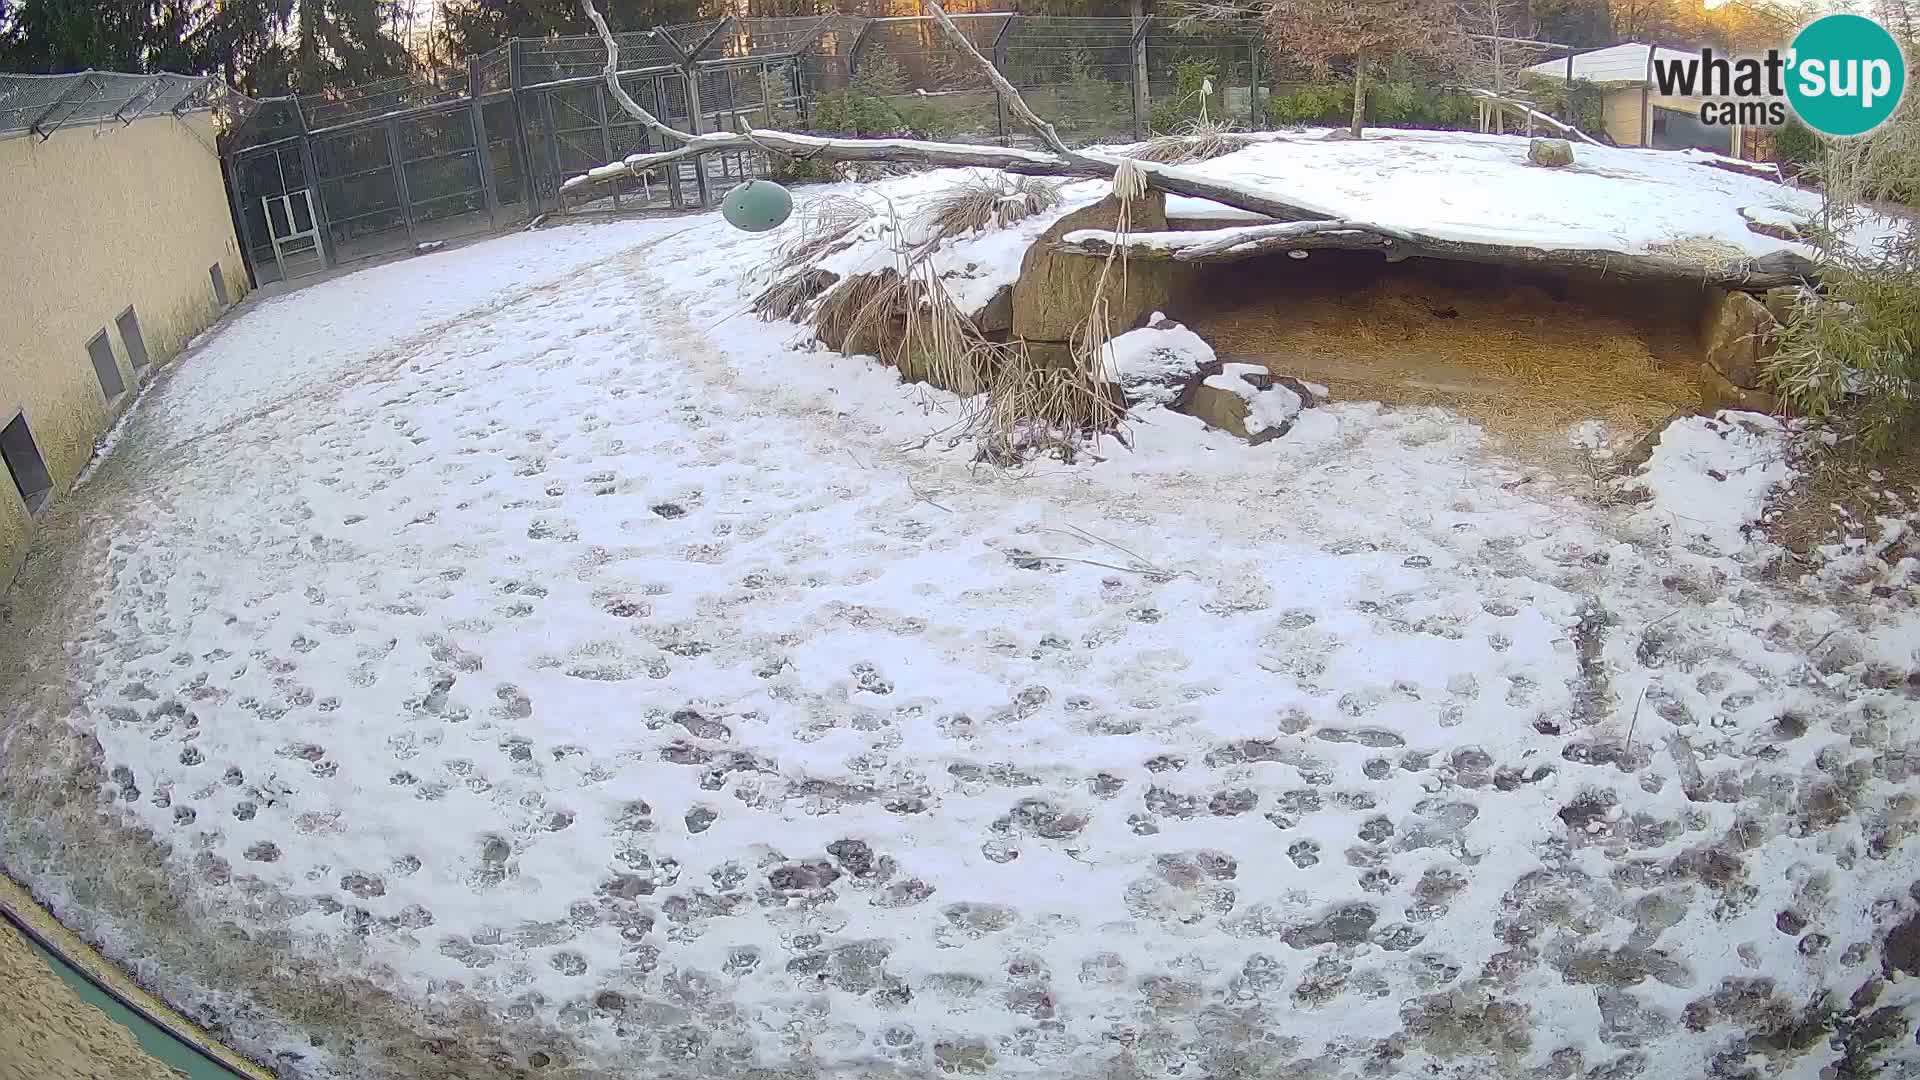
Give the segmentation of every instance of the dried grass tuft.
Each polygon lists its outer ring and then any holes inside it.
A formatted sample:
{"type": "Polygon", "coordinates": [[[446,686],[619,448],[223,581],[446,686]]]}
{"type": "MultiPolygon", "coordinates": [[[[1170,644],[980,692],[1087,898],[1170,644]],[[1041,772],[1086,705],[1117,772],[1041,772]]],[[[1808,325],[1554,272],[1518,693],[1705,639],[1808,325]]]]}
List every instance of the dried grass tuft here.
{"type": "Polygon", "coordinates": [[[980,460],[1011,467],[1040,454],[1071,462],[1090,437],[1120,429],[1125,409],[1097,371],[1080,362],[1067,366],[1045,364],[1034,359],[1021,342],[992,347],[993,372],[984,410],[975,426],[980,460]]]}
{"type": "Polygon", "coordinates": [[[781,277],[755,298],[751,309],[763,321],[801,318],[813,303],[840,280],[839,275],[827,270],[803,268],[781,277]]]}
{"type": "Polygon", "coordinates": [[[1693,234],[1649,245],[1648,252],[1673,258],[1692,260],[1712,268],[1722,268],[1742,262],[1749,257],[1741,247],[1707,234],[1693,234]]]}
{"type": "Polygon", "coordinates": [[[776,278],[796,269],[808,268],[825,256],[852,243],[852,234],[876,215],[875,207],[861,200],[841,195],[826,195],[804,203],[795,216],[795,232],[775,250],[772,266],[776,278]]]}
{"type": "Polygon", "coordinates": [[[970,176],[930,199],[916,218],[916,234],[922,244],[935,244],[947,239],[970,235],[988,228],[1005,228],[1026,218],[1053,208],[1060,203],[1059,184],[1041,178],[982,171],[970,176]]]}
{"type": "Polygon", "coordinates": [[[1246,135],[1235,133],[1231,122],[1220,120],[1191,119],[1183,122],[1173,133],[1156,137],[1128,151],[1127,156],[1141,160],[1163,164],[1185,164],[1205,161],[1231,154],[1249,145],[1251,141],[1246,135]]]}
{"type": "Polygon", "coordinates": [[[817,338],[831,348],[848,354],[865,353],[887,356],[884,337],[868,333],[893,322],[900,313],[897,308],[902,299],[901,278],[892,267],[875,273],[855,275],[838,284],[821,299],[812,319],[817,338]]]}
{"type": "MultiPolygon", "coordinates": [[[[1104,378],[1104,365],[1087,361],[1104,349],[1107,322],[1102,297],[1075,343],[1070,364],[1048,364],[1034,357],[1023,343],[990,343],[955,302],[929,257],[939,246],[929,238],[910,246],[896,217],[890,230],[897,264],[874,273],[853,276],[832,286],[813,308],[812,322],[819,340],[844,354],[873,354],[893,364],[910,381],[924,382],[962,396],[957,431],[980,445],[980,459],[1010,466],[1042,453],[1071,460],[1090,435],[1118,429],[1124,408],[1104,378]]],[[[1023,217],[1058,200],[1053,185],[995,177],[962,186],[972,203],[964,212],[953,208],[961,199],[947,200],[948,212],[928,226],[938,237],[979,220],[1010,221],[1009,211],[1023,217]],[[1005,206],[1017,198],[1025,204],[1016,211],[990,206],[977,195],[992,189],[1005,206]]]]}

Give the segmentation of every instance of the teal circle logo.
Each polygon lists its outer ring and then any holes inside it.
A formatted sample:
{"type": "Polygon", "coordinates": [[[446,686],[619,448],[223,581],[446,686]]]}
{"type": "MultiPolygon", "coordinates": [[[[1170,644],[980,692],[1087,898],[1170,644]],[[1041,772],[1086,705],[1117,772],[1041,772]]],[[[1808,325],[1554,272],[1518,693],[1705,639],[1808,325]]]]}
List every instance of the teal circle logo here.
{"type": "Polygon", "coordinates": [[[1796,113],[1811,129],[1828,135],[1844,137],[1867,134],[1889,118],[1901,100],[1908,80],[1905,57],[1894,37],[1874,20],[1851,14],[1834,14],[1810,22],[1794,39],[1788,62],[1787,96],[1796,113]]]}

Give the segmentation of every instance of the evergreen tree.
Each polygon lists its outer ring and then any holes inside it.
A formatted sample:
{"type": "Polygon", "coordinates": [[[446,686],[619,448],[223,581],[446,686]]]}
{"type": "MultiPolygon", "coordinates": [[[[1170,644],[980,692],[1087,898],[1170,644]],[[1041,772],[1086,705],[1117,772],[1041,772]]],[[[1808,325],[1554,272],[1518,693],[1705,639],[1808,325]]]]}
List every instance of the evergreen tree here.
{"type": "Polygon", "coordinates": [[[1580,48],[1597,48],[1615,44],[1611,16],[1607,0],[1534,0],[1532,11],[1536,34],[1544,40],[1580,48]]]}
{"type": "Polygon", "coordinates": [[[46,73],[94,69],[127,72],[213,73],[254,96],[317,92],[369,82],[408,72],[414,65],[411,55],[387,30],[393,0],[2,0],[11,3],[0,20],[0,69],[46,73]]]}
{"type": "MultiPolygon", "coordinates": [[[[469,57],[486,53],[515,37],[536,38],[594,33],[576,0],[445,0],[440,7],[442,26],[439,45],[449,58],[459,64],[469,57]]],[[[709,6],[724,14],[724,5],[696,0],[628,0],[604,5],[610,28],[617,32],[694,22],[702,18],[709,6]]]]}

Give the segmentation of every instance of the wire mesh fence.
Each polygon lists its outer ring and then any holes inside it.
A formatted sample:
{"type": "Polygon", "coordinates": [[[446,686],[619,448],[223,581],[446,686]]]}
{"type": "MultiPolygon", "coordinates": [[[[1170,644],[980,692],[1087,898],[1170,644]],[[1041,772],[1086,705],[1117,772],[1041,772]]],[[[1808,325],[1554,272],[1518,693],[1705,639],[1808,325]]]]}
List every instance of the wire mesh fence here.
{"type": "Polygon", "coordinates": [[[31,134],[44,139],[63,127],[113,122],[130,123],[143,117],[181,113],[199,109],[237,109],[245,100],[213,76],[189,76],[166,73],[145,75],[86,71],[55,75],[24,75],[0,74],[0,138],[31,134]]]}
{"type": "MultiPolygon", "coordinates": [[[[271,203],[306,190],[326,264],[512,224],[550,211],[703,207],[735,180],[758,174],[800,179],[821,171],[815,163],[774,162],[757,153],[712,153],[665,163],[569,196],[564,181],[606,162],[671,148],[615,102],[604,82],[606,46],[597,35],[513,40],[438,81],[409,77],[322,95],[267,100],[229,133],[225,144],[238,219],[250,254],[271,256],[280,250],[271,203]]],[[[1007,145],[1031,143],[992,84],[928,17],[808,16],[718,18],[617,34],[619,87],[668,125],[694,133],[773,127],[833,135],[897,135],[1007,145]]],[[[1253,23],[1199,29],[1156,18],[1051,17],[994,12],[952,16],[962,34],[1071,145],[1130,142],[1203,119],[1251,130],[1317,118],[1335,98],[1297,66],[1275,65],[1253,23]]],[[[286,269],[255,261],[267,280],[286,269]]],[[[0,97],[0,119],[21,107],[0,97]]],[[[1389,82],[1375,96],[1391,102],[1395,88],[1389,82]]]]}

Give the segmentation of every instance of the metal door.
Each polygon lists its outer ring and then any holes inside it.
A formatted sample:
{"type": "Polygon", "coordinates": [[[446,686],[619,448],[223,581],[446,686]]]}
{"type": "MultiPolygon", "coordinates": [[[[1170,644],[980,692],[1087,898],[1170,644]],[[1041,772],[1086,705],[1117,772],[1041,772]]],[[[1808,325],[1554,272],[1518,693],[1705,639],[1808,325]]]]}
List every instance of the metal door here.
{"type": "MultiPolygon", "coordinates": [[[[297,140],[289,139],[274,145],[245,151],[234,159],[231,176],[241,240],[250,266],[260,285],[284,278],[284,268],[275,241],[276,234],[290,236],[301,229],[275,227],[268,208],[284,196],[307,192],[311,182],[297,140]]],[[[325,262],[320,258],[298,260],[302,272],[310,272],[307,261],[325,262]]],[[[313,203],[303,198],[302,207],[310,217],[313,203]]],[[[289,223],[287,207],[282,203],[282,223],[289,223]]]]}
{"type": "Polygon", "coordinates": [[[325,260],[321,247],[319,230],[314,215],[310,189],[301,188],[281,195],[263,197],[261,202],[275,261],[283,281],[324,270],[325,260]]]}

